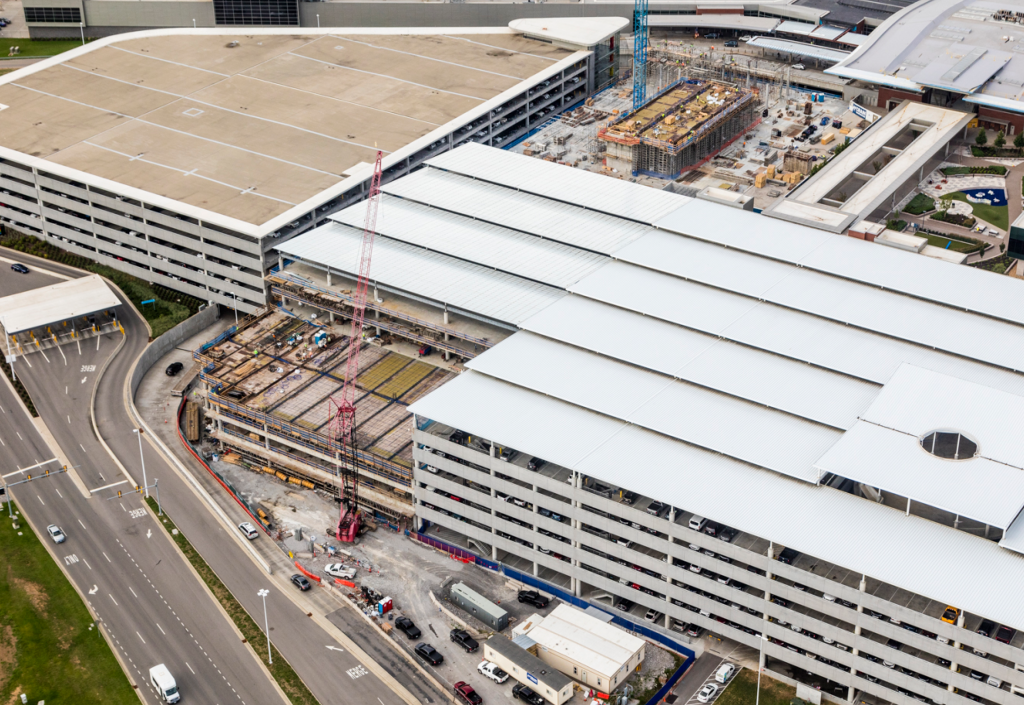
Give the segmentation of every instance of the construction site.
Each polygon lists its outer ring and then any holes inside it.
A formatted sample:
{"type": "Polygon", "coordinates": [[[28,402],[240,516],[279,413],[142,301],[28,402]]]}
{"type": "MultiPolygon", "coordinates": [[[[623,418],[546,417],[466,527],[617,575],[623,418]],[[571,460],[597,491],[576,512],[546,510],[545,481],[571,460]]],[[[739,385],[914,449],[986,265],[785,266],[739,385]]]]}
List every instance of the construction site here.
{"type": "Polygon", "coordinates": [[[607,143],[607,164],[620,170],[646,174],[667,179],[677,178],[683,171],[699,167],[759,121],[758,113],[759,103],[756,92],[731,83],[684,80],[663,91],[639,108],[628,113],[598,132],[598,138],[607,143]]]}
{"type": "MultiPolygon", "coordinates": [[[[340,318],[335,326],[319,322],[315,313],[305,320],[276,307],[242,320],[237,326],[192,353],[201,368],[200,376],[206,386],[205,429],[223,455],[256,471],[278,475],[280,479],[341,498],[342,450],[331,432],[331,399],[338,396],[345,384],[346,365],[351,338],[343,333],[340,318]]],[[[412,444],[412,417],[406,407],[453,376],[450,371],[384,348],[380,337],[371,337],[361,342],[355,386],[355,463],[358,474],[358,500],[361,508],[399,522],[411,514],[412,444]]]]}

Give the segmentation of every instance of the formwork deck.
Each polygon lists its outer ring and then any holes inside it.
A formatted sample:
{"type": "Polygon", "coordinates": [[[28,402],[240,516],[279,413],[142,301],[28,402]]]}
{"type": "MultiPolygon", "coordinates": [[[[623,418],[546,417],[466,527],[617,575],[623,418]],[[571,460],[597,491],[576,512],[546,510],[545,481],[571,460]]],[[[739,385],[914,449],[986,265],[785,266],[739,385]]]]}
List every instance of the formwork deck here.
{"type": "MultiPolygon", "coordinates": [[[[232,337],[204,353],[215,368],[206,375],[222,383],[220,395],[255,411],[262,412],[327,437],[330,417],[329,398],[339,398],[344,384],[350,338],[342,333],[342,327],[326,328],[332,340],[321,350],[312,345],[311,338],[318,327],[280,312],[274,312],[245,327],[232,337]]],[[[455,374],[418,360],[362,342],[356,384],[356,441],[359,449],[406,467],[412,467],[411,450],[412,418],[407,405],[449,380],[455,374]]]]}

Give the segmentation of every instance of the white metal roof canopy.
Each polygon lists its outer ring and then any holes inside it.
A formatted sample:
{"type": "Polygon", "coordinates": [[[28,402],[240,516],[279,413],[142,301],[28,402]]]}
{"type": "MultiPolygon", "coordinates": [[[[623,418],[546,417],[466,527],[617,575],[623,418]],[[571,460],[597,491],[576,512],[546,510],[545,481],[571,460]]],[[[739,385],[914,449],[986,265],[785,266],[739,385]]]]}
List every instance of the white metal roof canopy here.
{"type": "Polygon", "coordinates": [[[11,295],[0,299],[0,323],[7,335],[11,335],[43,326],[47,324],[63,321],[119,306],[121,302],[100,276],[94,274],[11,295]]]}

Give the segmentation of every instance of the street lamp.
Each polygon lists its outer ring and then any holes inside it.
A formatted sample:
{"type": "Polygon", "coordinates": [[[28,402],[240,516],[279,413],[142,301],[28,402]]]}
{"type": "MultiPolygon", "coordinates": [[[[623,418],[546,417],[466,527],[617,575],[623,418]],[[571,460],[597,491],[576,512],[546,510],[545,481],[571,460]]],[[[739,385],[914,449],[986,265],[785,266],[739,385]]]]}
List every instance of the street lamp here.
{"type": "Polygon", "coordinates": [[[269,633],[269,624],[267,614],[266,601],[266,597],[269,593],[269,590],[265,589],[260,589],[257,594],[263,599],[263,603],[265,614],[265,629],[267,638],[268,654],[268,663],[272,665],[272,660],[271,645],[269,633]]]}
{"type": "Polygon", "coordinates": [[[238,304],[237,293],[232,292],[232,296],[234,297],[235,301],[234,311],[235,321],[236,328],[238,324],[238,304]]]}
{"type": "Polygon", "coordinates": [[[768,640],[768,636],[762,633],[759,643],[759,655],[758,670],[757,691],[755,701],[755,705],[759,705],[760,683],[761,677],[761,673],[763,669],[763,644],[768,640]]]}
{"type": "Polygon", "coordinates": [[[319,14],[316,15],[317,19],[317,27],[320,28],[320,21],[319,14]]]}
{"type": "Polygon", "coordinates": [[[133,429],[132,432],[138,435],[140,455],[140,463],[142,468],[143,478],[143,485],[145,492],[145,497],[149,498],[148,485],[146,479],[146,475],[142,442],[143,429],[139,428],[140,429],[133,429]]]}
{"type": "Polygon", "coordinates": [[[84,29],[84,22],[80,22],[80,26],[81,40],[83,45],[85,44],[84,29]]]}

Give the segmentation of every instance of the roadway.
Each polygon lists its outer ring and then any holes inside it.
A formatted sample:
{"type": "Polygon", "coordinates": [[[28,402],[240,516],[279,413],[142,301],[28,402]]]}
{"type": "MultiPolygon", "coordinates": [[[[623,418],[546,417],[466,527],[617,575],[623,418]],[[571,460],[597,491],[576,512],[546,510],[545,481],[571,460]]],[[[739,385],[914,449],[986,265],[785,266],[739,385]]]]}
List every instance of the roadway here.
{"type": "MultiPolygon", "coordinates": [[[[230,535],[185,480],[147,441],[143,443],[147,482],[159,479],[162,506],[251,616],[262,623],[263,604],[256,591],[264,586],[272,589],[267,601],[273,642],[322,704],[351,698],[353,702],[398,705],[403,701],[377,674],[382,671],[399,680],[417,702],[435,702],[440,697],[416,671],[379,648],[381,637],[347,607],[347,632],[368,650],[374,663],[364,664],[343,645],[343,640],[307,617],[315,610],[321,614],[333,598],[316,590],[311,594],[296,594],[283,575],[268,576],[245,552],[238,532],[230,535]]],[[[92,430],[89,414],[90,390],[105,360],[113,354],[117,337],[106,336],[96,351],[91,340],[82,342],[82,355],[65,344],[66,365],[57,349],[45,350],[49,363],[37,352],[18,359],[18,368],[38,410],[73,465],[81,465],[80,474],[88,487],[98,487],[124,479],[92,430]]],[[[123,348],[110,361],[95,395],[96,427],[116,460],[127,469],[135,482],[142,482],[138,437],[124,400],[124,385],[134,361],[149,342],[144,322],[131,306],[122,305],[119,316],[126,333],[123,348]]],[[[237,641],[235,631],[209,615],[191,630],[196,633],[217,632],[237,641]]],[[[266,683],[266,675],[232,678],[233,686],[243,682],[251,689],[266,683]]],[[[266,684],[262,701],[245,696],[247,702],[278,702],[278,696],[266,684]]],[[[79,271],[54,265],[53,270],[80,277],[79,271]]],[[[117,516],[121,501],[104,502],[115,507],[104,513],[117,516]]],[[[131,515],[132,505],[126,504],[119,520],[131,515]]],[[[239,514],[231,519],[236,523],[246,518],[239,514]]],[[[208,653],[220,655],[219,647],[208,653]]],[[[143,548],[132,544],[132,552],[143,548]]],[[[175,666],[167,663],[177,677],[175,666]]],[[[228,702],[211,699],[203,702],[228,702]]],[[[140,506],[137,496],[131,500],[140,506]]],[[[257,541],[269,542],[268,536],[257,541]]]]}
{"type": "MultiPolygon", "coordinates": [[[[45,526],[54,522],[67,533],[67,542],[54,546],[69,575],[102,622],[145,703],[161,702],[148,680],[148,668],[164,662],[174,676],[184,697],[205,703],[278,703],[282,702],[250,648],[241,643],[226,618],[149,511],[138,494],[116,498],[116,490],[130,487],[126,483],[85,498],[67,474],[39,478],[45,469],[58,470],[61,462],[52,462],[27,472],[38,479],[11,490],[24,516],[46,541],[45,526]]],[[[64,354],[53,348],[46,352],[49,362],[38,352],[19,359],[15,368],[64,452],[88,488],[96,488],[128,479],[112,465],[90,429],[88,406],[98,363],[116,349],[120,333],[86,340],[80,351],[70,345],[64,354]]],[[[25,469],[56,457],[7,384],[0,384],[0,442],[3,446],[7,483],[25,479],[25,469]]],[[[0,296],[60,281],[35,272],[22,276],[9,271],[0,277],[0,296]]]]}

